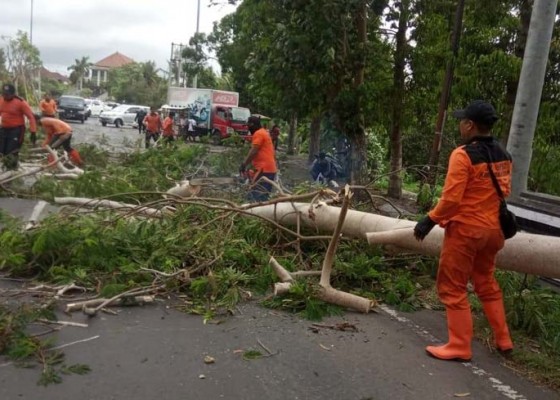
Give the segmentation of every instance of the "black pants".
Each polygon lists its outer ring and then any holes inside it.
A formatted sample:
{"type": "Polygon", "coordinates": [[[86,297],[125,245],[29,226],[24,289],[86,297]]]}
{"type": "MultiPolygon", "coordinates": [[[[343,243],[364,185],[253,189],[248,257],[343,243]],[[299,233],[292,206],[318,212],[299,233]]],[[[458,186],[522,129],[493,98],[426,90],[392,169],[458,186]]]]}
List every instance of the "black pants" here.
{"type": "MultiPolygon", "coordinates": [[[[72,149],[71,144],[71,137],[73,136],[70,136],[60,144],[57,148],[61,146],[62,146],[65,151],[66,151],[69,155],[72,149]]],[[[52,146],[60,137],[60,135],[53,135],[53,136],[48,144],[48,145],[52,147],[52,146]]]]}
{"type": "Polygon", "coordinates": [[[268,200],[273,187],[271,183],[263,180],[259,180],[261,177],[265,177],[274,182],[277,173],[266,173],[260,172],[255,178],[251,187],[249,194],[249,201],[254,202],[262,202],[268,200]]]}
{"type": "Polygon", "coordinates": [[[20,127],[0,128],[0,154],[2,157],[2,162],[7,170],[16,170],[18,167],[19,151],[23,142],[25,130],[25,126],[18,126],[20,127]]]}
{"type": "Polygon", "coordinates": [[[168,146],[174,143],[175,139],[174,136],[164,136],[162,137],[163,143],[164,145],[168,146]]]}
{"type": "Polygon", "coordinates": [[[152,138],[155,143],[158,140],[159,136],[159,134],[157,133],[153,133],[149,131],[146,131],[145,134],[145,147],[148,148],[150,147],[150,141],[152,138]]]}

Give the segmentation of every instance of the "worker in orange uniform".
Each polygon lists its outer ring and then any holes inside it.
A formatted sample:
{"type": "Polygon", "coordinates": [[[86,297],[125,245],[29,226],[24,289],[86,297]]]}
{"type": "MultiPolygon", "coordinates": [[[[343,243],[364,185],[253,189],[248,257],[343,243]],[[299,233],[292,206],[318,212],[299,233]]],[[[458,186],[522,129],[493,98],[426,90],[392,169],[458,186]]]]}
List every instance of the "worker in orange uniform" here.
{"type": "Polygon", "coordinates": [[[41,100],[39,106],[41,111],[41,115],[45,117],[53,117],[53,119],[56,115],[57,109],[57,105],[55,101],[51,98],[49,94],[45,94],[44,98],[41,100]]]}
{"type": "Polygon", "coordinates": [[[164,120],[162,124],[162,134],[164,142],[168,145],[172,143],[174,141],[175,137],[175,132],[173,128],[175,113],[176,112],[170,112],[169,114],[164,120]]]}
{"type": "MultiPolygon", "coordinates": [[[[55,118],[37,116],[37,123],[42,127],[46,137],[43,143],[43,147],[49,145],[52,149],[56,149],[62,146],[65,151],[67,152],[70,159],[75,166],[82,166],[83,162],[79,153],[77,150],[71,147],[72,129],[70,125],[63,121],[55,118]]],[[[54,161],[54,157],[49,154],[48,159],[49,163],[54,161]]]]}
{"type": "Polygon", "coordinates": [[[414,235],[421,242],[437,223],[446,229],[440,257],[437,279],[438,294],[446,309],[449,342],[440,346],[429,346],[425,349],[429,355],[442,360],[470,360],[472,356],[471,343],[473,332],[471,309],[467,296],[467,283],[471,280],[494,334],[495,345],[500,352],[507,354],[514,348],[507,325],[501,289],[494,276],[496,254],[504,245],[504,236],[500,228],[499,215],[500,200],[487,168],[491,168],[505,197],[510,194],[511,186],[512,157],[491,134],[491,129],[498,118],[492,105],[478,99],[464,109],[455,111],[453,115],[460,120],[459,130],[464,144],[452,151],[441,199],[435,208],[414,227],[414,235]]]}
{"type": "Polygon", "coordinates": [[[271,181],[275,181],[277,170],[275,156],[275,152],[271,137],[266,129],[262,128],[260,118],[252,115],[248,120],[248,128],[252,135],[252,143],[251,148],[240,168],[240,173],[244,175],[248,165],[252,164],[255,170],[254,176],[252,180],[252,185],[249,197],[251,201],[264,201],[268,200],[272,189],[272,183],[260,180],[263,176],[271,181]]]}
{"type": "Polygon", "coordinates": [[[162,122],[160,117],[156,110],[152,107],[149,114],[144,118],[143,123],[146,127],[145,138],[145,147],[148,148],[150,147],[150,139],[156,142],[159,137],[160,132],[162,127],[162,122]]]}
{"type": "Polygon", "coordinates": [[[15,87],[11,84],[4,84],[2,87],[2,96],[0,99],[0,117],[1,121],[0,128],[0,154],[2,157],[2,161],[6,169],[10,170],[14,170],[18,168],[19,151],[24,140],[25,126],[24,116],[28,119],[31,136],[31,142],[34,146],[36,142],[36,122],[32,110],[26,101],[16,95],[15,87]]]}

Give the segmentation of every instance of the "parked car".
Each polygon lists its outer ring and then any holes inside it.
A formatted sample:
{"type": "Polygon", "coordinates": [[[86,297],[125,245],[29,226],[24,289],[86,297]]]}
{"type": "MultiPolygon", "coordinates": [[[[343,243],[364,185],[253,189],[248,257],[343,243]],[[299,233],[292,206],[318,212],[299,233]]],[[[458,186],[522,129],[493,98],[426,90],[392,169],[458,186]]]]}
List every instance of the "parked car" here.
{"type": "Polygon", "coordinates": [[[88,117],[91,116],[99,116],[99,114],[103,111],[107,109],[103,101],[96,99],[85,99],[86,104],[88,112],[88,117]]]}
{"type": "Polygon", "coordinates": [[[59,118],[65,120],[79,120],[82,124],[86,119],[86,106],[85,99],[81,97],[75,96],[70,96],[64,95],[59,97],[57,101],[58,110],[59,118]]]}
{"type": "Polygon", "coordinates": [[[108,124],[114,124],[117,128],[125,125],[132,127],[137,113],[140,109],[144,109],[148,114],[149,110],[149,107],[138,105],[120,105],[113,109],[108,111],[103,111],[99,116],[99,120],[102,125],[105,126],[108,124]]]}
{"type": "Polygon", "coordinates": [[[105,102],[105,109],[103,110],[110,110],[115,108],[121,104],[119,103],[114,102],[110,101],[106,101],[108,102],[105,102]]]}

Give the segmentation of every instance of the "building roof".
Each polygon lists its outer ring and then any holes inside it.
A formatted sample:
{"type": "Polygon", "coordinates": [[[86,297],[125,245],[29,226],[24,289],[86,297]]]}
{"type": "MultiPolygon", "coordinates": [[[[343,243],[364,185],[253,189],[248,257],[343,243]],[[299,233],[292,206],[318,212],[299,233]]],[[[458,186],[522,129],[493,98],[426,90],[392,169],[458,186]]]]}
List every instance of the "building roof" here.
{"type": "Polygon", "coordinates": [[[118,52],[116,52],[106,57],[99,61],[94,64],[94,67],[107,68],[117,68],[135,62],[134,60],[118,52]]]}
{"type": "Polygon", "coordinates": [[[47,79],[51,79],[56,80],[60,82],[69,82],[69,78],[59,73],[50,71],[42,66],[40,73],[41,77],[47,79]]]}

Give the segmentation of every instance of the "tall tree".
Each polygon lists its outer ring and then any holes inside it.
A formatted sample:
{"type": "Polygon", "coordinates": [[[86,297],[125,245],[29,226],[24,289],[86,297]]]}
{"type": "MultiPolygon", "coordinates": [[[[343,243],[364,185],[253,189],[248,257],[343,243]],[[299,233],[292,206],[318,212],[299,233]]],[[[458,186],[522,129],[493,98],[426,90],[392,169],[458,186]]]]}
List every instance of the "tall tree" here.
{"type": "Polygon", "coordinates": [[[392,115],[390,139],[390,172],[388,190],[388,196],[399,199],[402,195],[402,137],[401,126],[403,114],[405,93],[405,74],[406,60],[408,52],[408,46],[406,34],[409,26],[410,8],[410,0],[403,0],[398,3],[398,22],[397,31],[395,39],[395,47],[393,73],[393,80],[392,115]]]}
{"type": "Polygon", "coordinates": [[[208,41],[205,33],[196,33],[189,39],[189,45],[182,50],[181,56],[183,60],[182,66],[183,70],[187,77],[193,79],[203,72],[207,66],[208,57],[206,48],[208,41]]]}
{"type": "Polygon", "coordinates": [[[74,64],[68,67],[68,71],[72,71],[71,78],[74,78],[77,84],[80,91],[83,89],[83,80],[86,74],[88,74],[90,68],[93,64],[89,61],[89,57],[84,56],[80,59],[76,59],[74,64]]]}
{"type": "Polygon", "coordinates": [[[42,65],[39,50],[31,44],[26,33],[18,31],[15,38],[2,36],[3,40],[7,41],[6,54],[5,52],[7,67],[10,77],[17,89],[19,94],[25,97],[32,103],[36,102],[39,96],[33,96],[38,90],[38,84],[36,78],[42,65]]]}
{"type": "Polygon", "coordinates": [[[152,61],[147,63],[132,63],[110,71],[107,86],[110,96],[121,102],[125,102],[131,104],[139,104],[158,107],[164,103],[167,92],[167,82],[158,76],[150,74],[146,75],[147,71],[151,70],[151,66],[145,64],[152,64],[152,61]]]}
{"type": "Polygon", "coordinates": [[[6,65],[6,55],[4,49],[0,48],[0,82],[3,82],[9,79],[9,74],[6,65]]]}

